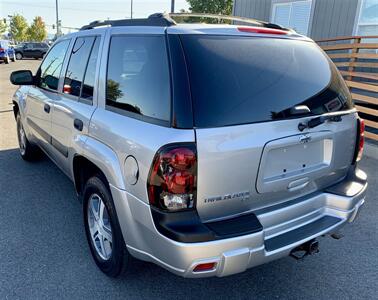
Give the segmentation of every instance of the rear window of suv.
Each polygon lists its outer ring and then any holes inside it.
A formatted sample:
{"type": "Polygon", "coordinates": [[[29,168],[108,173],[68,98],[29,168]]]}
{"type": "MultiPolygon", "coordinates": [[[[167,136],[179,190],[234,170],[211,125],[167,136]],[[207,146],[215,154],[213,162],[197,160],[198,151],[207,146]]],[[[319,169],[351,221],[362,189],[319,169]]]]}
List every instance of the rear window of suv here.
{"type": "Polygon", "coordinates": [[[195,126],[200,128],[225,126],[277,120],[293,117],[290,113],[291,108],[298,105],[307,105],[313,114],[318,114],[352,108],[352,104],[348,90],[340,75],[316,44],[304,41],[256,37],[207,35],[182,35],[181,38],[187,60],[194,110],[194,116],[195,126]]]}

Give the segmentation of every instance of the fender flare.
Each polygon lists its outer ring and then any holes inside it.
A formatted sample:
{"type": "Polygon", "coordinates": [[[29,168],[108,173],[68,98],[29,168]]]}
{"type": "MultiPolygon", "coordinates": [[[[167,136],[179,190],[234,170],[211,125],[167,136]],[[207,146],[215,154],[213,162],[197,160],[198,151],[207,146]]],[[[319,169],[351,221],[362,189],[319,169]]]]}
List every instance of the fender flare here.
{"type": "Polygon", "coordinates": [[[110,185],[112,185],[122,190],[126,189],[124,180],[123,179],[123,174],[117,154],[110,147],[91,137],[85,136],[77,136],[74,141],[74,147],[76,152],[75,156],[81,156],[87,159],[92,163],[98,167],[104,174],[110,185]]]}

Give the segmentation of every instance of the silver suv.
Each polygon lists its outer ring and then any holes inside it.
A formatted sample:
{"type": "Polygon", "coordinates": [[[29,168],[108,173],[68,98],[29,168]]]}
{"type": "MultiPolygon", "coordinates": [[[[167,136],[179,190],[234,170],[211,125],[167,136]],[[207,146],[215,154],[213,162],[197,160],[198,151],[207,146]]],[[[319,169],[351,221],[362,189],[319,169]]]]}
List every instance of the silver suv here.
{"type": "Polygon", "coordinates": [[[262,23],[258,26],[178,24],[163,15],[156,14],[144,19],[95,22],[84,27],[78,32],[63,36],[52,46],[34,76],[30,71],[15,71],[11,76],[12,83],[20,86],[13,98],[21,156],[26,160],[38,158],[38,148],[42,149],[74,183],[77,193],[83,204],[84,225],[90,249],[96,263],[102,271],[110,276],[116,276],[129,269],[133,258],[153,262],[180,276],[188,277],[227,276],[290,254],[297,257],[318,251],[317,237],[335,233],[343,225],[354,220],[364,201],[367,185],[366,174],[357,167],[363,148],[364,124],[353,107],[350,93],[335,66],[312,40],[277,25],[262,23]]]}

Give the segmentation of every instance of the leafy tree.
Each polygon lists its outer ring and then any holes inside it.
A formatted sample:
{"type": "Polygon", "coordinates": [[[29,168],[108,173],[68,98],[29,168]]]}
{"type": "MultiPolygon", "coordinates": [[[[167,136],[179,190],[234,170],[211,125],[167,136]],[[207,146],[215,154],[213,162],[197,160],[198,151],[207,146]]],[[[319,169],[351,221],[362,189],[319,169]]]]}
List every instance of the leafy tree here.
{"type": "Polygon", "coordinates": [[[120,88],[120,84],[117,82],[111,79],[108,79],[107,82],[107,99],[111,101],[116,102],[118,99],[123,97],[123,93],[121,89],[120,88]]]}
{"type": "Polygon", "coordinates": [[[22,16],[18,14],[12,16],[10,22],[10,32],[13,40],[17,42],[21,42],[26,40],[27,38],[27,33],[28,25],[26,19],[22,16]]]}
{"type": "MultiPolygon", "coordinates": [[[[232,8],[233,0],[187,0],[190,6],[190,10],[194,13],[205,13],[212,14],[231,15],[232,13],[232,8]]],[[[205,20],[208,23],[218,23],[218,19],[209,19],[209,18],[205,20]]],[[[223,23],[226,20],[222,20],[223,23]]]]}
{"type": "Polygon", "coordinates": [[[5,18],[4,20],[0,20],[0,35],[4,34],[6,32],[7,28],[7,24],[5,22],[5,18]]]}
{"type": "Polygon", "coordinates": [[[40,42],[46,39],[47,35],[47,32],[45,24],[42,18],[43,17],[38,16],[34,18],[33,22],[30,27],[27,28],[27,39],[31,41],[35,41],[40,42]]]}

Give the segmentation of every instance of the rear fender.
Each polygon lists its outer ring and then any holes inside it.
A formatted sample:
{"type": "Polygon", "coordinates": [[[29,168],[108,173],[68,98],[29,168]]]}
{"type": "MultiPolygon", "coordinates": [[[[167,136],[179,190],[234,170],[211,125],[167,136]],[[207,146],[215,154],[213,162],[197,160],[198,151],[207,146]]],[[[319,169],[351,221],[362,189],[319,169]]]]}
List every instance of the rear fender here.
{"type": "MultiPolygon", "coordinates": [[[[117,187],[118,189],[125,190],[125,183],[123,179],[122,171],[120,165],[119,160],[115,152],[108,146],[102,143],[97,140],[87,136],[77,136],[73,142],[76,153],[86,158],[98,167],[104,174],[110,185],[117,187]]],[[[74,178],[73,173],[72,169],[72,178],[74,178]]]]}

